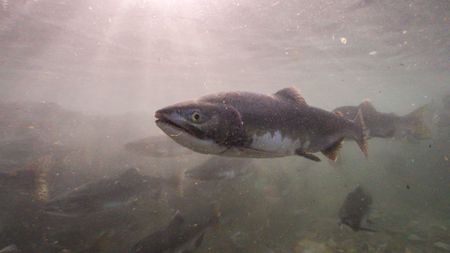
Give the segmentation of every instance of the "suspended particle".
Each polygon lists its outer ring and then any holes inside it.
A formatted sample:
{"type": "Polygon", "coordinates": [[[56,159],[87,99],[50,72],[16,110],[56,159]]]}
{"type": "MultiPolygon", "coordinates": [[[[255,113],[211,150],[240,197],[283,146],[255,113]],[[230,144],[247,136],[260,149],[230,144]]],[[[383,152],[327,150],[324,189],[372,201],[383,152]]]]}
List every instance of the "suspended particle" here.
{"type": "Polygon", "coordinates": [[[345,45],[347,44],[347,39],[345,37],[341,37],[340,40],[341,43],[345,45]]]}

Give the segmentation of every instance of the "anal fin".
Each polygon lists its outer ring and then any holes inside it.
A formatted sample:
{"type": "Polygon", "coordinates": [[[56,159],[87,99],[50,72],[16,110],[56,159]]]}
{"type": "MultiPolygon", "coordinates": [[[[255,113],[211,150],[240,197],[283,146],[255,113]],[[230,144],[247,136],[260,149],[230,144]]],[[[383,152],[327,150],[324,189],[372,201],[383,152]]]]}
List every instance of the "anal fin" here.
{"type": "Polygon", "coordinates": [[[297,155],[302,156],[313,161],[320,162],[321,160],[320,158],[315,155],[310,153],[306,153],[305,151],[301,149],[297,149],[295,152],[297,155]]]}
{"type": "Polygon", "coordinates": [[[331,146],[326,149],[321,151],[327,158],[333,161],[336,161],[338,156],[338,153],[342,145],[343,138],[339,140],[331,146]]]}

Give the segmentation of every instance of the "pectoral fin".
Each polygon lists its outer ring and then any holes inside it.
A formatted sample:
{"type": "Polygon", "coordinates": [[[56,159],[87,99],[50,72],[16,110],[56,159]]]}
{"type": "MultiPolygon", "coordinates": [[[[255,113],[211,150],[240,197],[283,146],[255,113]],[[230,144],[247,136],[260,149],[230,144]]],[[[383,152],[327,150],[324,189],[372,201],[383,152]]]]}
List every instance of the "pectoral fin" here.
{"type": "Polygon", "coordinates": [[[275,93],[274,96],[279,98],[285,101],[288,101],[298,106],[308,106],[305,100],[298,90],[296,88],[292,87],[288,87],[280,90],[275,93]]]}
{"type": "Polygon", "coordinates": [[[303,149],[297,149],[295,153],[300,156],[302,156],[313,161],[320,162],[321,160],[320,158],[313,154],[304,152],[303,149]]]}

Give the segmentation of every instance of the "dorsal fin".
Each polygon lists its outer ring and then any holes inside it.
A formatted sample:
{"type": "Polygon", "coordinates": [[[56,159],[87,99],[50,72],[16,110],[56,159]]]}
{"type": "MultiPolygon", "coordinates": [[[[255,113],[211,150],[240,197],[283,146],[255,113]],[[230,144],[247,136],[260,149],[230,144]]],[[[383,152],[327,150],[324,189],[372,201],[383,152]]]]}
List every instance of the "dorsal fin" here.
{"type": "Polygon", "coordinates": [[[363,101],[359,106],[362,110],[363,113],[373,112],[377,112],[377,111],[373,105],[370,101],[370,100],[367,99],[363,101]]]}
{"type": "Polygon", "coordinates": [[[295,87],[290,87],[279,90],[273,95],[283,100],[287,100],[298,105],[305,106],[307,106],[307,104],[305,100],[300,93],[295,87]]]}
{"type": "Polygon", "coordinates": [[[169,228],[176,228],[180,226],[184,223],[184,219],[179,210],[177,210],[175,214],[169,224],[169,228]]]}
{"type": "Polygon", "coordinates": [[[326,149],[321,151],[326,157],[333,161],[336,161],[338,156],[338,152],[342,146],[342,143],[343,139],[341,139],[339,140],[331,146],[326,149]]]}

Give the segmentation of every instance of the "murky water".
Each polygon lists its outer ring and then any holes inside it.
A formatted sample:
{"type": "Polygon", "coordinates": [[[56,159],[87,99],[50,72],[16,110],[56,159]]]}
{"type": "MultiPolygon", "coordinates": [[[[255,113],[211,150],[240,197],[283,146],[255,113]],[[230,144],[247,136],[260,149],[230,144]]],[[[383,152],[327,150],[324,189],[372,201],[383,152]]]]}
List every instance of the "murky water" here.
{"type": "MultiPolygon", "coordinates": [[[[137,243],[143,240],[165,253],[194,247],[195,252],[403,252],[450,252],[450,246],[450,2],[446,0],[388,1],[380,0],[311,1],[150,0],[71,1],[59,0],[2,0],[0,7],[0,252],[135,252],[137,243]],[[196,153],[173,142],[154,124],[154,112],[162,107],[220,91],[245,91],[270,94],[289,86],[298,88],[308,104],[330,111],[341,106],[356,106],[368,98],[377,111],[405,115],[425,105],[419,116],[430,133],[417,138],[413,131],[419,128],[410,122],[395,126],[396,134],[368,139],[369,154],[366,160],[353,141],[344,141],[336,163],[317,153],[322,162],[315,162],[299,156],[266,159],[228,158],[196,153]],[[340,210],[346,198],[358,186],[363,186],[373,201],[362,225],[377,232],[355,231],[340,222],[340,210]]],[[[365,113],[366,122],[383,122],[380,117],[371,118],[365,113]]],[[[390,121],[377,127],[387,128],[390,121]]]]}

